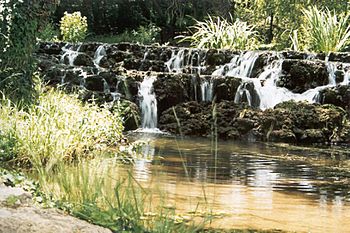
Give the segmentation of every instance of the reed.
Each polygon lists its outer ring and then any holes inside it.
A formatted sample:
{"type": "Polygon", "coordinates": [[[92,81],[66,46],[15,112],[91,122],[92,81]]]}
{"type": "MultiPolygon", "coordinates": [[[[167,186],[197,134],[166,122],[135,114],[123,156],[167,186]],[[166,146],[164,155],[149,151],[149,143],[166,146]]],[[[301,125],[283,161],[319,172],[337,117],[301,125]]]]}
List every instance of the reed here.
{"type": "Polygon", "coordinates": [[[98,159],[82,161],[74,165],[65,163],[61,163],[57,169],[48,173],[40,174],[39,180],[42,190],[59,206],[67,210],[77,217],[108,228],[115,232],[155,232],[164,233],[181,232],[185,233],[198,232],[202,225],[188,224],[182,221],[176,216],[175,210],[163,207],[165,203],[160,195],[153,193],[142,187],[140,183],[134,178],[131,172],[120,167],[118,163],[114,160],[98,159]]]}

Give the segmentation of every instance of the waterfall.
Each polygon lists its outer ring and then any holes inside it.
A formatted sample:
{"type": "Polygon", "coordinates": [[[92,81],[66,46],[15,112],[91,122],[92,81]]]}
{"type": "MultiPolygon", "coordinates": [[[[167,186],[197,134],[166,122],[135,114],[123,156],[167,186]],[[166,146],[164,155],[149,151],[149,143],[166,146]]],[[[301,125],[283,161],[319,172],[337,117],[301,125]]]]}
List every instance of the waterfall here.
{"type": "Polygon", "coordinates": [[[60,61],[61,63],[65,63],[65,58],[68,57],[69,64],[70,66],[74,66],[74,62],[78,55],[79,55],[79,51],[81,47],[81,45],[80,44],[76,50],[74,50],[74,46],[72,45],[67,44],[62,48],[63,54],[61,57],[60,61]]]}
{"type": "Polygon", "coordinates": [[[242,101],[246,101],[250,107],[251,105],[252,107],[252,97],[247,87],[248,82],[243,82],[238,88],[235,97],[234,102],[237,104],[241,102],[242,101]]]}
{"type": "Polygon", "coordinates": [[[110,87],[110,86],[107,81],[103,78],[102,80],[103,82],[103,91],[105,95],[107,95],[111,94],[110,87]]]}
{"type": "Polygon", "coordinates": [[[188,68],[191,74],[196,74],[201,75],[201,71],[205,70],[205,61],[202,62],[202,56],[201,56],[199,51],[190,49],[186,50],[181,48],[178,52],[172,51],[172,53],[171,57],[165,64],[167,68],[168,72],[172,72],[181,73],[184,71],[184,68],[188,68]]]}
{"type": "MultiPolygon", "coordinates": [[[[259,56],[259,52],[249,51],[234,56],[228,64],[220,67],[211,74],[214,75],[218,75],[238,77],[242,79],[242,82],[237,89],[234,99],[235,103],[246,102],[251,106],[258,107],[263,110],[268,108],[272,108],[282,102],[291,100],[300,101],[306,101],[311,103],[320,102],[320,91],[321,91],[327,88],[336,86],[336,73],[338,70],[336,62],[328,62],[326,57],[326,66],[328,73],[328,85],[321,86],[308,90],[303,93],[294,93],[286,88],[276,86],[281,76],[282,70],[282,66],[284,59],[281,54],[273,54],[272,56],[279,58],[274,60],[264,67],[264,71],[257,77],[252,77],[252,72],[255,62],[259,56]],[[255,97],[259,98],[259,102],[253,101],[255,97]],[[248,88],[248,84],[252,84],[254,88],[248,88]]],[[[345,85],[349,84],[350,72],[345,72],[343,81],[340,85],[345,85]]],[[[202,91],[202,100],[207,99],[203,96],[208,92],[205,91],[209,84],[204,82],[201,87],[202,91]]]]}
{"type": "Polygon", "coordinates": [[[326,67],[329,75],[328,74],[329,85],[334,86],[336,85],[336,71],[338,71],[337,66],[337,64],[335,63],[331,63],[327,61],[326,63],[326,67]]]}
{"type": "Polygon", "coordinates": [[[265,70],[258,78],[259,82],[254,82],[256,90],[259,96],[260,100],[260,109],[272,108],[276,105],[282,102],[291,100],[300,101],[306,101],[312,103],[320,102],[320,91],[321,91],[327,88],[336,86],[336,77],[335,72],[337,71],[337,67],[336,63],[327,62],[326,65],[328,73],[328,84],[310,89],[300,94],[298,93],[294,93],[286,88],[282,87],[277,87],[276,84],[279,78],[282,71],[282,67],[283,59],[274,62],[267,66],[265,70]]]}
{"type": "Polygon", "coordinates": [[[204,102],[211,102],[213,97],[213,80],[209,79],[211,80],[202,79],[201,82],[201,86],[200,84],[201,90],[201,100],[204,102]]]}
{"type": "Polygon", "coordinates": [[[220,75],[236,77],[250,77],[256,60],[259,56],[259,53],[254,51],[249,51],[247,52],[243,52],[239,55],[235,55],[231,60],[230,63],[227,64],[214,71],[214,72],[211,74],[216,76],[220,75]]]}
{"type": "Polygon", "coordinates": [[[106,52],[105,47],[104,45],[100,45],[96,50],[96,52],[95,52],[93,61],[95,65],[95,66],[99,68],[100,62],[105,55],[106,57],[106,52]]]}
{"type": "Polygon", "coordinates": [[[342,81],[341,85],[349,85],[350,83],[350,71],[349,69],[346,73],[345,71],[343,82],[342,81]]]}
{"type": "Polygon", "coordinates": [[[176,53],[173,49],[172,53],[171,58],[165,63],[169,72],[172,72],[181,73],[183,68],[184,68],[185,64],[184,65],[185,53],[185,49],[181,49],[176,53]]]}
{"type": "Polygon", "coordinates": [[[141,124],[143,129],[156,129],[157,127],[157,102],[155,94],[153,88],[153,84],[157,77],[153,76],[146,76],[142,82],[139,89],[139,93],[138,94],[141,100],[140,103],[141,112],[142,116],[142,120],[141,124]]]}

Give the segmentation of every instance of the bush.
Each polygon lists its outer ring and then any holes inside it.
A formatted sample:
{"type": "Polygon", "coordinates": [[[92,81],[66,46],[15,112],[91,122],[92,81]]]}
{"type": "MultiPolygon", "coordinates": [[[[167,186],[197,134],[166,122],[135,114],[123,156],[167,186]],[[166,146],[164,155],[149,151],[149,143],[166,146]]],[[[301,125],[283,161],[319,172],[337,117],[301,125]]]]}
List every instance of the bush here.
{"type": "Polygon", "coordinates": [[[55,42],[60,40],[58,40],[59,34],[59,32],[52,23],[48,23],[41,29],[39,33],[38,38],[41,41],[51,41],[55,42]]]}
{"type": "Polygon", "coordinates": [[[82,17],[80,12],[75,12],[71,14],[66,12],[65,12],[60,22],[60,29],[63,41],[72,42],[74,43],[83,41],[86,37],[88,24],[87,23],[87,19],[86,17],[82,17]]]}
{"type": "Polygon", "coordinates": [[[197,20],[195,25],[190,28],[196,32],[190,36],[182,37],[181,41],[187,41],[191,42],[191,46],[199,48],[227,49],[243,50],[244,49],[252,49],[256,47],[257,41],[254,36],[256,33],[253,29],[253,27],[248,25],[246,22],[243,22],[238,19],[233,23],[228,22],[226,19],[219,17],[213,18],[209,15],[209,19],[202,22],[197,20]]]}
{"type": "Polygon", "coordinates": [[[147,26],[141,26],[136,30],[129,31],[127,30],[120,34],[116,35],[106,35],[94,36],[87,39],[90,41],[105,43],[112,43],[129,42],[134,43],[149,44],[156,43],[160,41],[160,28],[152,24],[151,24],[147,26]]]}
{"type": "MultiPolygon", "coordinates": [[[[5,98],[1,101],[0,112],[0,120],[1,138],[0,149],[6,151],[10,146],[12,157],[15,161],[33,166],[37,168],[51,170],[58,162],[65,161],[69,161],[77,158],[91,156],[95,153],[107,148],[110,144],[118,142],[121,137],[123,128],[119,115],[111,113],[108,109],[100,108],[94,104],[84,104],[74,96],[68,95],[60,91],[50,90],[43,92],[42,89],[37,104],[31,106],[25,111],[14,106],[9,100],[5,98]]],[[[7,160],[10,158],[1,158],[0,160],[7,160]]]]}
{"type": "Polygon", "coordinates": [[[327,8],[323,12],[315,7],[303,10],[306,22],[303,28],[305,36],[304,36],[307,42],[307,47],[311,50],[317,52],[328,52],[332,51],[334,52],[339,51],[343,49],[349,44],[350,30],[350,26],[348,22],[350,14],[342,14],[338,16],[327,8]]]}

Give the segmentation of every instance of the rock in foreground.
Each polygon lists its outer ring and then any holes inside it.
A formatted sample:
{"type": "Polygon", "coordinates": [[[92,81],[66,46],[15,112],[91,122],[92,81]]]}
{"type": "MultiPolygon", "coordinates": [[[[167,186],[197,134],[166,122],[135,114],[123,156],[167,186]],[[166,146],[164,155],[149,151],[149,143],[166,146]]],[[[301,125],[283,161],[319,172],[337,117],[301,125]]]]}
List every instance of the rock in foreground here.
{"type": "Polygon", "coordinates": [[[111,233],[111,231],[109,230],[72,217],[65,214],[61,211],[53,209],[41,209],[30,205],[31,195],[19,188],[13,188],[0,185],[0,233],[79,233],[111,233]]]}

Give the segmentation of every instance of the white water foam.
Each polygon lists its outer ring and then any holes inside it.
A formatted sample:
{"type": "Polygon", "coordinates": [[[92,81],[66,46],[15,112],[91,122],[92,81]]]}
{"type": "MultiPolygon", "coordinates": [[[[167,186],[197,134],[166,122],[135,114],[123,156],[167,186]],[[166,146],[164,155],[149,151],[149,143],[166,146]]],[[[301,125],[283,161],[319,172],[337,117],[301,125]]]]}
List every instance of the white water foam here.
{"type": "Polygon", "coordinates": [[[99,66],[101,61],[103,57],[107,55],[106,53],[105,46],[106,45],[100,45],[96,50],[95,52],[93,61],[95,66],[98,68],[100,68],[100,66],[99,66]]]}
{"type": "Polygon", "coordinates": [[[62,48],[63,54],[61,57],[60,61],[61,63],[65,63],[65,58],[68,57],[68,61],[70,66],[74,66],[74,62],[78,55],[80,54],[79,51],[81,47],[81,45],[80,44],[76,50],[74,50],[74,45],[67,44],[62,48]]]}
{"type": "Polygon", "coordinates": [[[141,125],[143,129],[156,129],[157,127],[157,102],[155,94],[153,88],[153,84],[157,77],[153,76],[146,76],[142,82],[140,86],[138,95],[141,100],[140,105],[142,117],[141,125]]]}

